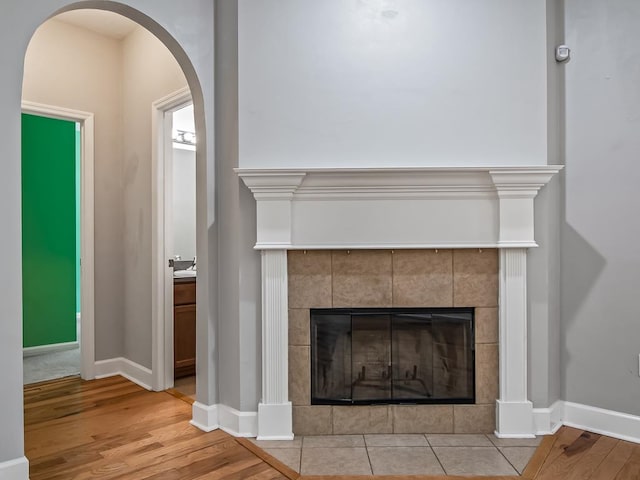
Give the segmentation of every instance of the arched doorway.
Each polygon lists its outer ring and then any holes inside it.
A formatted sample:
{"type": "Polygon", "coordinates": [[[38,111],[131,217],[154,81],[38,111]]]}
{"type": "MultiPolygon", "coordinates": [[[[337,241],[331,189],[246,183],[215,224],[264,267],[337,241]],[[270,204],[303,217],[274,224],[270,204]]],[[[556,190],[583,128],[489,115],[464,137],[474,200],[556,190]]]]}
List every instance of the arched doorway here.
{"type": "MultiPolygon", "coordinates": [[[[163,389],[163,385],[155,380],[155,371],[165,363],[156,357],[156,343],[163,343],[163,337],[172,334],[154,320],[157,289],[148,282],[159,275],[153,269],[162,269],[149,254],[154,251],[157,232],[152,193],[157,183],[155,176],[164,174],[154,163],[150,108],[154,100],[178,89],[186,89],[188,82],[174,56],[156,37],[143,27],[115,13],[90,9],[78,9],[64,12],[49,19],[35,32],[26,55],[23,100],[40,100],[64,108],[71,107],[94,113],[99,119],[95,142],[96,185],[83,185],[83,196],[95,197],[95,226],[87,226],[88,231],[95,227],[95,296],[92,291],[83,296],[82,336],[91,342],[86,351],[93,350],[92,336],[96,341],[96,361],[83,354],[85,378],[106,376],[120,372],[148,388],[163,389]],[[95,298],[95,303],[83,301],[95,298]]],[[[82,241],[85,252],[91,249],[82,241]]]]}
{"type": "MultiPolygon", "coordinates": [[[[210,1],[188,0],[177,5],[131,0],[124,3],[99,1],[71,2],[64,0],[50,0],[27,6],[18,0],[9,0],[5,5],[5,13],[0,20],[3,43],[13,46],[0,52],[0,60],[6,67],[0,81],[0,124],[8,139],[0,145],[0,157],[4,174],[0,176],[0,202],[3,206],[0,212],[0,222],[3,226],[0,244],[6,256],[5,273],[0,290],[1,315],[0,336],[0,360],[4,367],[1,377],[4,392],[3,411],[0,417],[3,428],[0,434],[0,473],[6,473],[13,478],[27,478],[27,462],[24,456],[22,402],[22,297],[21,293],[20,148],[20,107],[23,70],[21,69],[28,44],[36,28],[53,15],[68,10],[83,8],[107,9],[127,16],[147,29],[163,42],[175,57],[185,73],[194,101],[197,134],[200,141],[197,161],[198,167],[198,197],[206,199],[209,184],[209,195],[213,197],[213,152],[207,149],[207,140],[213,138],[213,55],[213,38],[209,34],[213,24],[213,6],[210,1]]],[[[212,202],[203,201],[199,212],[198,243],[199,271],[204,280],[198,288],[205,292],[210,289],[207,272],[209,265],[216,259],[210,259],[208,250],[209,238],[216,235],[206,221],[212,216],[212,202]]],[[[204,358],[210,358],[209,351],[213,349],[213,335],[208,335],[209,304],[204,304],[199,315],[199,347],[204,358]]],[[[201,401],[210,404],[215,403],[215,373],[209,371],[209,365],[204,365],[199,372],[203,379],[201,401]]],[[[105,349],[101,346],[96,351],[97,359],[120,353],[115,349],[105,349]]],[[[123,335],[122,330],[118,331],[107,326],[105,334],[123,335]]]]}

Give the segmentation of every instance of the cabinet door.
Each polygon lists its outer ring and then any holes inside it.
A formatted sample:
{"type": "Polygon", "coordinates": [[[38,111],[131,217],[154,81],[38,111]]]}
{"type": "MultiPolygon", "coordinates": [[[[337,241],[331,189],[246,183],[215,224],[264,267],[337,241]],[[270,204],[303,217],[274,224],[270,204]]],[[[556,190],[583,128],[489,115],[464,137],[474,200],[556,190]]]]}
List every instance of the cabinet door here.
{"type": "Polygon", "coordinates": [[[193,375],[195,371],[196,335],[196,306],[193,304],[174,307],[174,378],[178,378],[182,376],[193,375]]]}

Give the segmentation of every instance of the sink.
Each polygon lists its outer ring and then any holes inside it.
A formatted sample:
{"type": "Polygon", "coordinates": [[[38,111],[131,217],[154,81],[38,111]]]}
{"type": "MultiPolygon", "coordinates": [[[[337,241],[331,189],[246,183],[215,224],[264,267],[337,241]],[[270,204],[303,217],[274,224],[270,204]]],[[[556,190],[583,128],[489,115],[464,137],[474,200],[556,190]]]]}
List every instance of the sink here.
{"type": "Polygon", "coordinates": [[[197,275],[197,271],[193,270],[178,270],[173,272],[175,273],[173,274],[174,278],[179,278],[196,277],[197,275]]]}

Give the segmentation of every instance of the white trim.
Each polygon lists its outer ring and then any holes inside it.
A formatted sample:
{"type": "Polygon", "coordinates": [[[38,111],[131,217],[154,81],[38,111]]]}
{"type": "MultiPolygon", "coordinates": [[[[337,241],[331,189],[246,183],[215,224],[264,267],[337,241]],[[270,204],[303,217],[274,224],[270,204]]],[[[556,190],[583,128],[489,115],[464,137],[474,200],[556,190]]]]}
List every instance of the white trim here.
{"type": "Polygon", "coordinates": [[[272,404],[258,403],[258,429],[257,440],[292,440],[294,436],[292,428],[292,402],[287,402],[280,404],[272,404]]]}
{"type": "Polygon", "coordinates": [[[196,401],[192,406],[192,417],[191,424],[203,431],[208,432],[218,429],[219,427],[218,405],[206,405],[196,401]]]}
{"type": "Polygon", "coordinates": [[[152,353],[153,389],[159,391],[173,387],[173,283],[171,270],[168,266],[169,251],[172,246],[173,236],[171,213],[172,157],[166,153],[172,150],[171,116],[165,114],[193,102],[189,88],[185,87],[152,103],[152,182],[153,188],[152,207],[152,353]]]}
{"type": "Polygon", "coordinates": [[[533,411],[535,430],[535,435],[554,435],[562,426],[562,419],[564,415],[564,401],[558,400],[549,407],[547,408],[534,408],[533,411]]]}
{"type": "Polygon", "coordinates": [[[636,443],[640,443],[640,416],[633,415],[586,405],[565,401],[563,403],[563,424],[572,427],[636,443]]]}
{"type": "Polygon", "coordinates": [[[528,248],[536,246],[533,221],[534,199],[537,193],[563,166],[545,166],[513,167],[388,168],[302,169],[253,169],[235,168],[236,172],[251,191],[257,203],[257,231],[256,248],[263,250],[283,249],[376,248],[528,248]]]}
{"type": "Polygon", "coordinates": [[[121,357],[98,361],[95,362],[95,378],[99,379],[113,376],[120,375],[137,384],[147,390],[152,390],[152,384],[153,378],[151,370],[128,359],[121,357]]]}
{"type": "Polygon", "coordinates": [[[19,458],[8,461],[0,462],[0,480],[29,480],[29,463],[27,458],[24,456],[19,458]]]}
{"type": "Polygon", "coordinates": [[[95,273],[94,258],[94,113],[87,112],[26,101],[22,101],[22,112],[37,115],[73,121],[80,123],[81,131],[81,245],[81,335],[80,342],[81,360],[80,371],[82,379],[89,380],[94,378],[95,344],[95,328],[94,324],[95,312],[95,288],[94,277],[95,273]]]}
{"type": "Polygon", "coordinates": [[[76,342],[68,342],[53,344],[28,347],[23,347],[23,358],[52,353],[70,350],[73,350],[79,348],[79,342],[75,341],[76,342]]]}
{"type": "Polygon", "coordinates": [[[257,436],[262,439],[293,439],[292,422],[292,409],[288,393],[288,293],[287,250],[263,250],[261,256],[262,266],[262,400],[258,406],[259,417],[256,427],[257,436]]]}
{"type": "Polygon", "coordinates": [[[256,437],[258,432],[257,412],[244,412],[225,405],[218,405],[218,412],[219,428],[236,437],[256,437]]]}
{"type": "Polygon", "coordinates": [[[256,437],[258,430],[258,412],[248,412],[240,411],[228,406],[220,404],[212,405],[206,405],[196,401],[192,406],[192,417],[191,424],[201,430],[207,432],[220,429],[236,437],[256,437]]]}
{"type": "MultiPolygon", "coordinates": [[[[391,249],[401,250],[404,249],[423,249],[427,248],[423,244],[381,243],[359,244],[356,246],[350,243],[338,244],[305,244],[299,243],[293,245],[282,243],[275,243],[264,242],[258,243],[254,246],[254,250],[335,250],[356,249],[368,250],[391,249]]],[[[473,248],[486,249],[509,248],[531,248],[538,247],[538,244],[534,242],[507,242],[485,243],[471,242],[467,243],[455,242],[450,243],[430,243],[427,249],[466,249],[473,248]]]]}
{"type": "Polygon", "coordinates": [[[500,249],[499,255],[499,398],[496,403],[496,435],[500,438],[525,438],[534,436],[533,404],[528,400],[527,387],[527,304],[527,249],[500,249]]]}

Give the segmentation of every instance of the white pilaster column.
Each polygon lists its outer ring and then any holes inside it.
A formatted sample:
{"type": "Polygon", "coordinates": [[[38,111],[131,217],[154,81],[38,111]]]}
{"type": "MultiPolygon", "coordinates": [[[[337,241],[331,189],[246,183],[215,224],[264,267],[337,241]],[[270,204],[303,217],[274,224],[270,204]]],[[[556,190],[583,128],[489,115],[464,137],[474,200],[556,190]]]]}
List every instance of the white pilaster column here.
{"type": "Polygon", "coordinates": [[[499,286],[500,304],[499,316],[500,344],[500,397],[497,401],[496,410],[496,437],[533,437],[535,433],[533,415],[533,406],[527,395],[527,297],[526,293],[527,279],[526,269],[527,249],[523,248],[504,249],[500,249],[500,282],[499,286]]]}
{"type": "Polygon", "coordinates": [[[262,250],[262,400],[258,406],[258,440],[293,440],[292,421],[292,404],[288,400],[288,303],[287,250],[262,250]]]}

